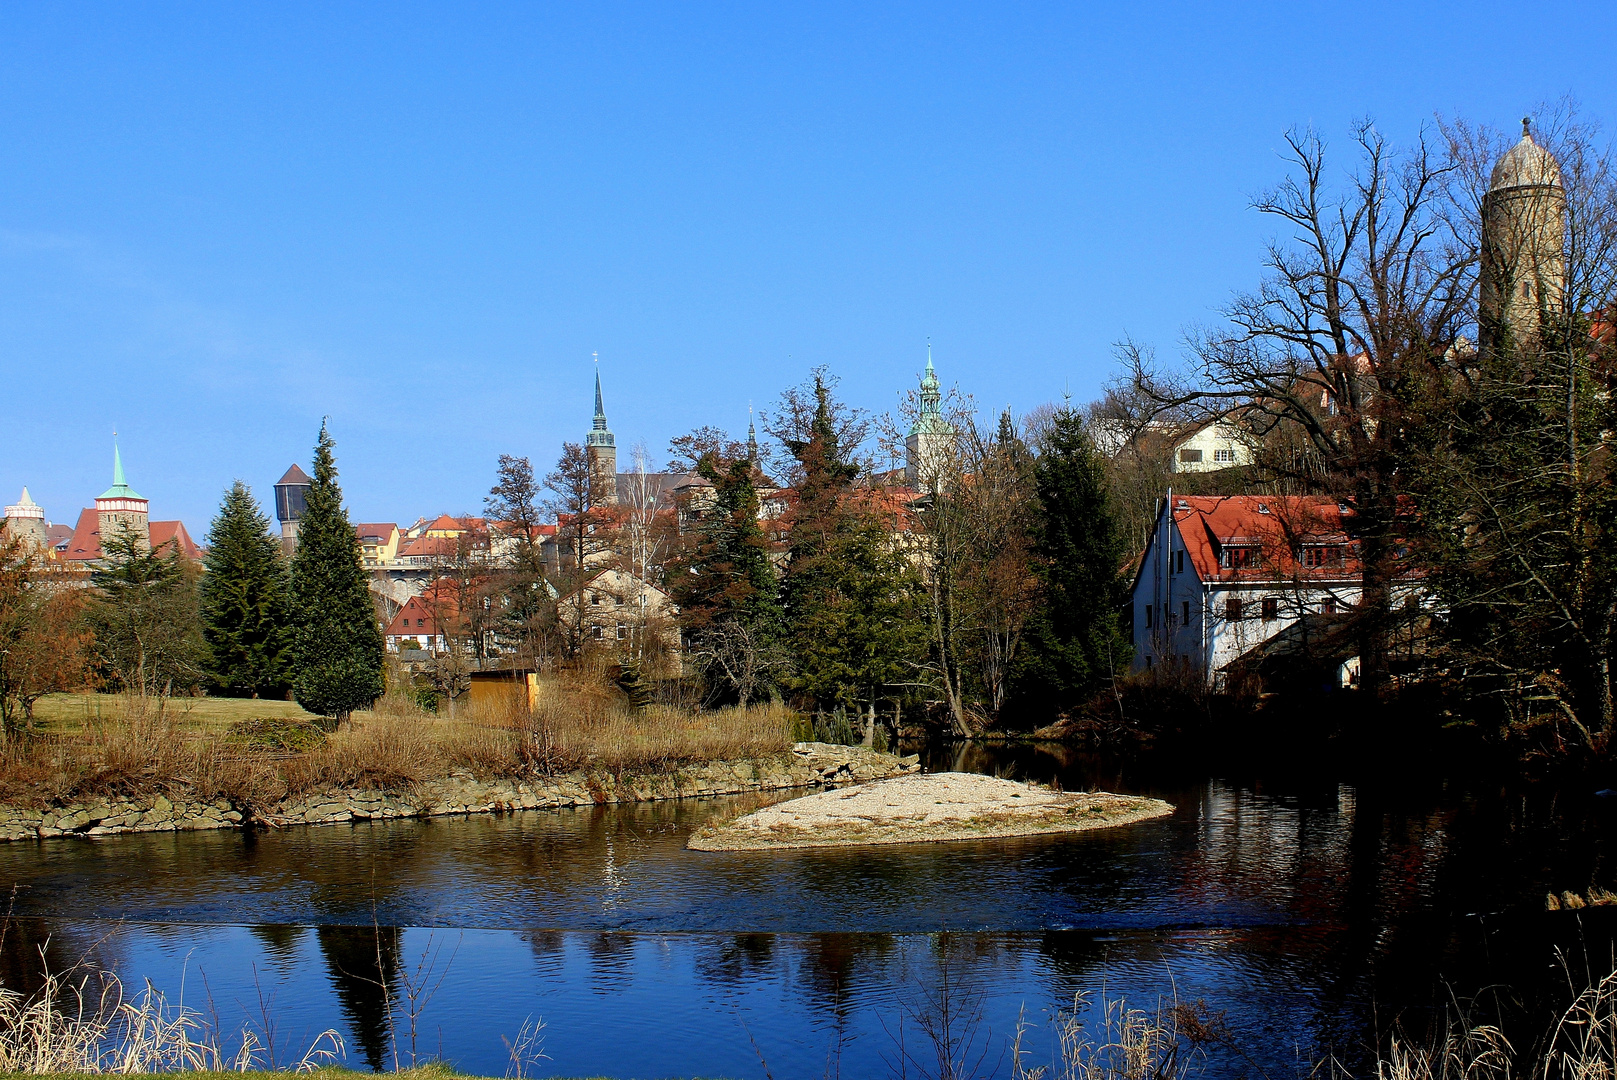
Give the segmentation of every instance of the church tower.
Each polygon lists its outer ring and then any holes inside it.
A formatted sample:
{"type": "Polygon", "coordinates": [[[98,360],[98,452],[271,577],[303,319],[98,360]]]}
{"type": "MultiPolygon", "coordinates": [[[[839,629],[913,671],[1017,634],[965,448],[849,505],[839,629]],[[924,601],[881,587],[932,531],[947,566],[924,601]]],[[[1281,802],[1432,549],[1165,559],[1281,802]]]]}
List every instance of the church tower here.
{"type": "Polygon", "coordinates": [[[920,411],[906,439],[905,485],[916,490],[936,492],[941,471],[953,449],[956,431],[941,415],[941,398],[939,381],[935,373],[929,347],[926,368],[920,383],[920,411]]]}
{"type": "Polygon", "coordinates": [[[21,541],[24,547],[39,552],[46,551],[50,545],[44,510],[31,499],[28,489],[24,486],[18,503],[6,507],[4,523],[6,535],[21,541]]]}
{"type": "Polygon", "coordinates": [[[1522,139],[1501,157],[1495,167],[1483,203],[1479,327],[1482,351],[1486,354],[1512,343],[1520,349],[1532,349],[1540,342],[1544,319],[1560,308],[1563,301],[1565,194],[1555,157],[1534,141],[1524,118],[1522,139]]]}
{"type": "Polygon", "coordinates": [[[591,476],[591,502],[595,505],[615,505],[618,501],[616,488],[617,462],[614,436],[608,428],[604,408],[599,370],[597,367],[595,379],[595,412],[591,431],[586,435],[586,448],[591,476]]]}
{"type": "Polygon", "coordinates": [[[125,526],[132,529],[137,536],[142,549],[150,550],[149,504],[147,500],[136,492],[126,483],[119,450],[115,441],[113,483],[109,489],[96,499],[99,536],[103,551],[125,526]]]}

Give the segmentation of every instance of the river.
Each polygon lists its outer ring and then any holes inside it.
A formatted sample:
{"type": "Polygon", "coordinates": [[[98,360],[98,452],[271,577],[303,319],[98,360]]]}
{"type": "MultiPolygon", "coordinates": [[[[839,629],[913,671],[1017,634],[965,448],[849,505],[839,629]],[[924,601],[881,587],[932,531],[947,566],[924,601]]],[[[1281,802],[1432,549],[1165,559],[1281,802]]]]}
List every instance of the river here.
{"type": "Polygon", "coordinates": [[[1449,994],[1476,995],[1527,1032],[1566,996],[1556,950],[1575,968],[1610,968],[1613,908],[1546,914],[1545,892],[1613,885],[1612,804],[1592,792],[1517,791],[1409,768],[1395,781],[1307,775],[1211,775],[1147,764],[1122,765],[1059,749],[953,747],[930,751],[926,764],[1163,797],[1177,808],[1172,818],[1070,837],[773,853],[693,853],[682,846],[695,827],[789,795],[277,830],[68,838],[0,845],[0,881],[16,887],[0,961],[5,986],[37,986],[42,953],[58,971],[83,962],[154,984],[233,1030],[252,1024],[286,1065],[326,1027],[341,1032],[351,1066],[380,1068],[440,1055],[465,1071],[505,1075],[510,1041],[529,1017],[544,1020],[542,1075],[794,1077],[924,1075],[937,1067],[926,1029],[947,1014],[981,1075],[1009,1074],[1008,1042],[1022,1016],[1032,1065],[1051,1059],[1053,1017],[1075,1004],[1092,1021],[1108,995],[1152,1011],[1167,1003],[1202,1001],[1224,1017],[1232,1044],[1208,1048],[1208,1075],[1292,1076],[1325,1052],[1359,1064],[1373,1033],[1400,1019],[1418,1029],[1449,994]]]}

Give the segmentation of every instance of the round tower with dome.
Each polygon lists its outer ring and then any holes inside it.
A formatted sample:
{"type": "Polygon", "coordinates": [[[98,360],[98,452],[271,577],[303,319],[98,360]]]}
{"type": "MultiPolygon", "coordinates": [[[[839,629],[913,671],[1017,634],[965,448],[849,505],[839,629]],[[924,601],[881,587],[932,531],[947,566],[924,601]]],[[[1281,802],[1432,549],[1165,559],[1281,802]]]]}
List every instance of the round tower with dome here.
{"type": "Polygon", "coordinates": [[[906,439],[905,484],[912,489],[936,492],[944,464],[953,449],[956,431],[941,415],[940,384],[935,372],[929,347],[925,371],[920,383],[920,410],[906,439]]]}
{"type": "Polygon", "coordinates": [[[1529,350],[1539,345],[1545,318],[1561,307],[1564,289],[1566,200],[1559,167],[1553,155],[1533,139],[1528,118],[1523,120],[1523,137],[1500,158],[1492,172],[1482,211],[1481,295],[1479,310],[1480,345],[1486,354],[1508,346],[1529,350]]]}
{"type": "Polygon", "coordinates": [[[8,537],[20,540],[24,547],[43,552],[49,548],[48,529],[44,509],[34,502],[26,486],[22,490],[18,503],[5,507],[4,531],[8,537]]]}

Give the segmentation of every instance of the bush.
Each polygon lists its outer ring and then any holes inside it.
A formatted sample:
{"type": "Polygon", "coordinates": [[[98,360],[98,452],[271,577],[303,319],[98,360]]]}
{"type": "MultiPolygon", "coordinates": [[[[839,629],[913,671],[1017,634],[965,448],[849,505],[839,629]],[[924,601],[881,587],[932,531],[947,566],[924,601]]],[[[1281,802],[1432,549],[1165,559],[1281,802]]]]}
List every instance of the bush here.
{"type": "Polygon", "coordinates": [[[327,744],[327,733],[312,722],[295,718],[279,717],[257,717],[238,722],[232,725],[226,741],[248,751],[305,753],[321,748],[327,744]]]}

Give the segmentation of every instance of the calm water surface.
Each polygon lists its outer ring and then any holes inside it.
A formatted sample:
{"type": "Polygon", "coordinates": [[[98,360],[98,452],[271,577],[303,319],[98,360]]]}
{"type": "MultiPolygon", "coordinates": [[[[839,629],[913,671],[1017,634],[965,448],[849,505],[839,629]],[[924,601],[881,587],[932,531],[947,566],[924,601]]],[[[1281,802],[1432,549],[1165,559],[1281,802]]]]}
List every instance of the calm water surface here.
{"type": "MultiPolygon", "coordinates": [[[[11,987],[37,981],[41,949],[58,968],[87,958],[217,1015],[226,1027],[267,1026],[283,1058],[328,1026],[343,1032],[351,1065],[383,1067],[411,1057],[406,986],[437,987],[415,1021],[414,1052],[498,1076],[509,1064],[504,1044],[528,1017],[544,1018],[546,1071],[561,1075],[896,1076],[903,1050],[931,1061],[920,1021],[944,1007],[969,1021],[984,1073],[1010,1071],[1004,1051],[1020,1012],[1032,1024],[1036,1057],[1050,1056],[1049,1019],[1081,993],[1123,995],[1145,1008],[1176,995],[1224,1011],[1237,1040],[1273,1076],[1292,1075],[1326,1049],[1351,1058],[1396,1016],[1420,1023],[1450,985],[1462,995],[1505,984],[1486,999],[1525,1024],[1558,1003],[1557,948],[1580,970],[1586,956],[1610,958],[1611,927],[1605,913],[1546,915],[1545,891],[1611,884],[1611,806],[1592,794],[1514,793],[1430,782],[1368,785],[1132,772],[1066,753],[982,749],[935,752],[928,764],[1161,796],[1178,807],[1172,818],[1074,837],[781,853],[694,853],[682,847],[692,829],[772,801],[767,797],[243,833],[168,834],[0,844],[0,883],[15,885],[14,916],[0,951],[0,974],[11,987]]],[[[1237,1075],[1240,1059],[1215,1051],[1209,1074],[1237,1075]]]]}

